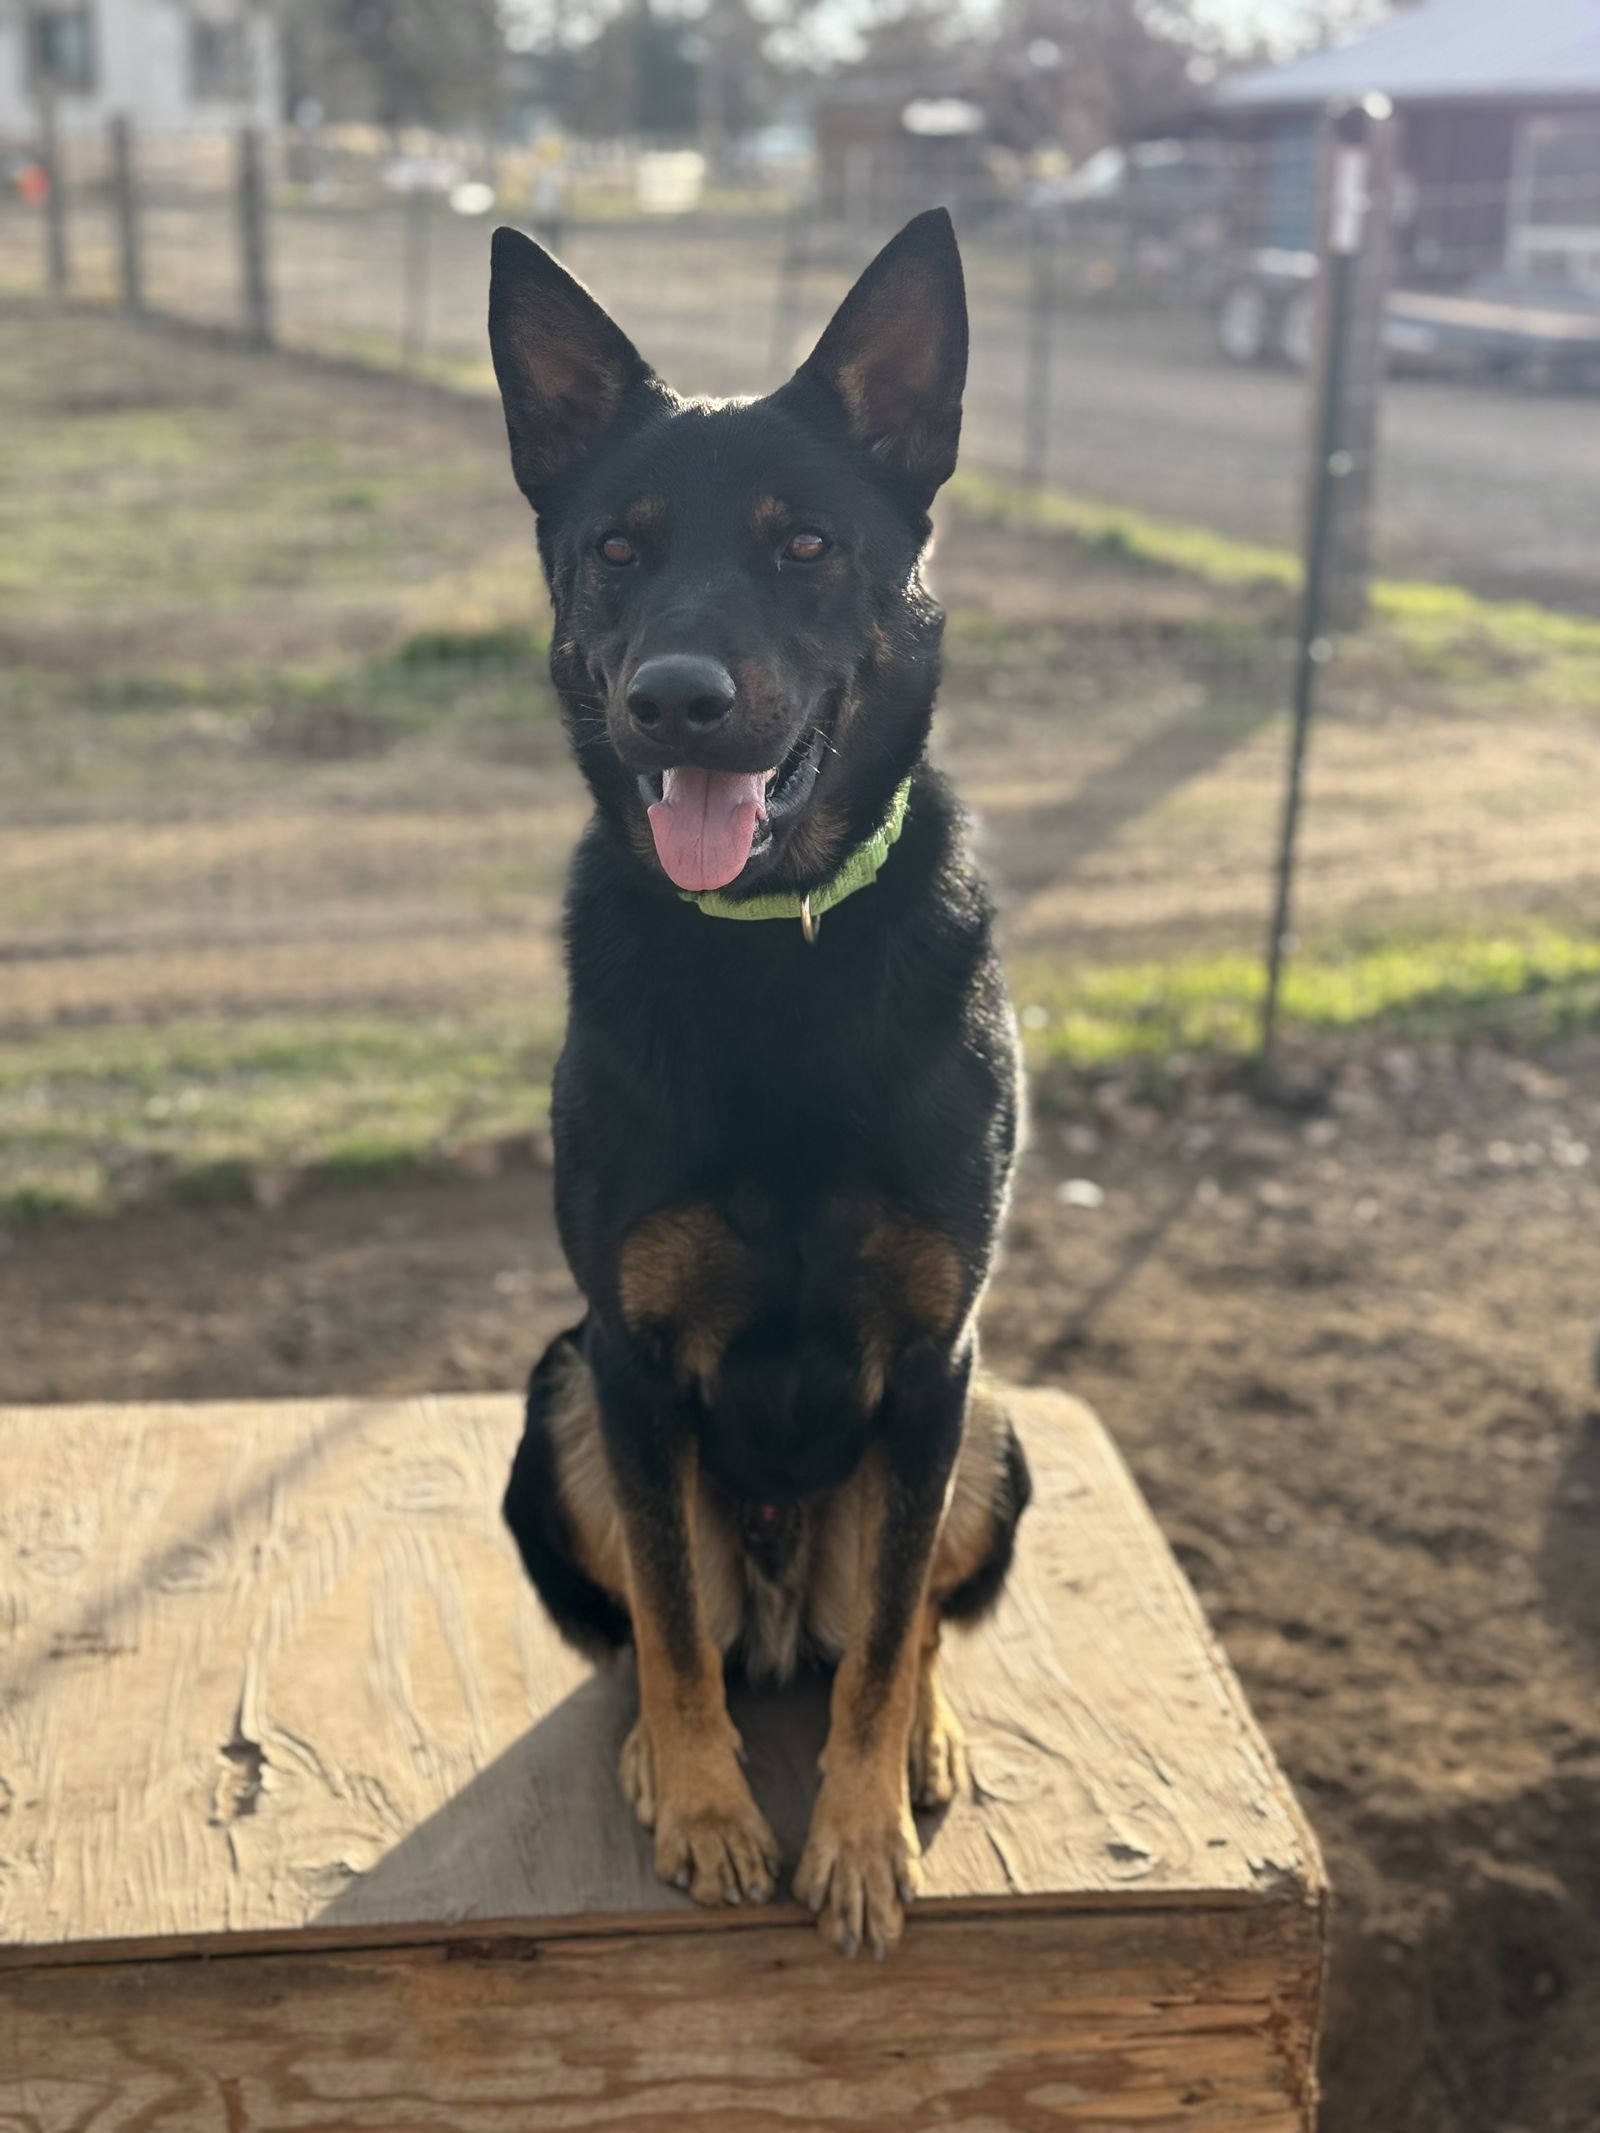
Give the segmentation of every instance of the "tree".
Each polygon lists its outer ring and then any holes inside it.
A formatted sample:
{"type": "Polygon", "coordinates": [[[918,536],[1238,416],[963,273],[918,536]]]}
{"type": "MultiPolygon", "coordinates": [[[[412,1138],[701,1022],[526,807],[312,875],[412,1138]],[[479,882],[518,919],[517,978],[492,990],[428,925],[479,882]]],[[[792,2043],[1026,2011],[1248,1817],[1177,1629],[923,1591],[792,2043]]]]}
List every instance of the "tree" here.
{"type": "Polygon", "coordinates": [[[1057,142],[1078,158],[1105,144],[1127,147],[1194,101],[1197,61],[1209,61],[1217,46],[1216,35],[1197,19],[1191,0],[1010,0],[996,26],[997,57],[1010,90],[1012,144],[1025,149],[1057,142]]]}
{"type": "Polygon", "coordinates": [[[638,135],[679,138],[694,132],[698,116],[697,64],[690,45],[690,27],[680,18],[665,18],[646,0],[630,0],[604,24],[597,36],[568,56],[568,93],[562,106],[571,123],[580,131],[602,136],[638,135]]]}
{"type": "Polygon", "coordinates": [[[284,18],[284,44],[290,105],[314,99],[330,117],[371,120],[392,131],[410,123],[443,127],[464,123],[491,124],[498,111],[506,49],[496,0],[288,0],[284,18]]]}
{"type": "Polygon", "coordinates": [[[1374,26],[1397,5],[1406,4],[1406,0],[1300,0],[1285,38],[1281,40],[1284,50],[1283,56],[1345,42],[1374,26]]]}

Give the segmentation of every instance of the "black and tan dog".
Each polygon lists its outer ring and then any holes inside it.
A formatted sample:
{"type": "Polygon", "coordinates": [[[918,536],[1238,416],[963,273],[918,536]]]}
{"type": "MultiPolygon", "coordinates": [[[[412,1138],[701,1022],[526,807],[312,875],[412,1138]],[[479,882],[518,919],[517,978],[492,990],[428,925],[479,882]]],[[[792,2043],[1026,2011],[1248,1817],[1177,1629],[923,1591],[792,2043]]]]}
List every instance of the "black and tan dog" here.
{"type": "Polygon", "coordinates": [[[919,1873],[911,1800],[946,1802],[962,1780],[965,1751],[937,1677],[940,1624],[979,1613],[1000,1591],[1029,1487],[1003,1407],[974,1378],[974,1322],[1007,1198],[1017,1119],[1017,1061],[986,894],[965,850],[958,807],[925,758],[943,621],[919,579],[932,498],[955,464],[968,336],[960,264],[946,215],[913,221],[859,280],[797,376],[755,403],[684,402],[669,392],[589,295],[535,244],[507,229],[496,236],[489,327],[517,480],[533,506],[555,610],[552,671],[595,809],[572,866],[566,916],[571,1016],[553,1101],[558,1223],[588,1313],[538,1363],[505,1510],[528,1570],[557,1623],[578,1642],[636,1646],[641,1711],[622,1758],[623,1789],[655,1836],[658,1870],[707,1903],[765,1898],[776,1882],[775,1843],[747,1787],[724,1697],[724,1664],[779,1678],[808,1657],[838,1662],[821,1788],[794,1886],[841,1949],[893,1944],[919,1873]]]}

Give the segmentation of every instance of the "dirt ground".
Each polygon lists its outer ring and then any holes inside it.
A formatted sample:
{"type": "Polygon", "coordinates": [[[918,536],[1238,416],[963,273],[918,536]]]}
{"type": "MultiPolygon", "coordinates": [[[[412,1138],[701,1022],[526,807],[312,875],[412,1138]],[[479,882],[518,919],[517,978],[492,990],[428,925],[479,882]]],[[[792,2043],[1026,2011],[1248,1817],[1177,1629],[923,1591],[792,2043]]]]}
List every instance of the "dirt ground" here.
{"type": "MultiPolygon", "coordinates": [[[[1368,1047],[1305,1060],[1295,1107],[1271,1108],[1198,1077],[1165,1113],[1113,1082],[1038,1117],[986,1326],[989,1361],[1012,1374],[1065,1384],[1096,1402],[1117,1435],[1322,1834],[1338,1892],[1337,1956],[1326,2036],[1324,2133],[1593,2133],[1600,2120],[1600,1416],[1591,1387],[1590,1345],[1600,1309],[1600,1042],[1590,1036],[1528,1060],[1495,1048],[1368,1047]]],[[[280,1208],[157,1209],[12,1233],[0,1258],[3,1395],[25,1401],[506,1387],[572,1307],[541,1168],[524,1165],[494,1177],[293,1196],[280,1208]]]]}

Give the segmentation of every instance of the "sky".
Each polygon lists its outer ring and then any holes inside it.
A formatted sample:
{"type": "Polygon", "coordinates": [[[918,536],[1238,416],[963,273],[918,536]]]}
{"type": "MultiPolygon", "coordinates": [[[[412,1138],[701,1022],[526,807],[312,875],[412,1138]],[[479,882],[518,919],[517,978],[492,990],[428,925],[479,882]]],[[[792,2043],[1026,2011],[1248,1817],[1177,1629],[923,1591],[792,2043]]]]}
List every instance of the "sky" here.
{"type": "MultiPolygon", "coordinates": [[[[1385,12],[1386,0],[1195,0],[1196,12],[1233,40],[1259,36],[1285,51],[1303,48],[1308,41],[1308,28],[1322,10],[1330,6],[1347,22],[1364,10],[1374,18],[1385,12]]],[[[813,21],[811,37],[827,45],[834,41],[829,25],[837,22],[841,48],[855,42],[853,25],[861,19],[857,0],[829,0],[813,21]]],[[[510,40],[515,44],[534,40],[536,24],[542,27],[562,0],[502,0],[502,14],[514,25],[525,21],[527,28],[520,39],[514,26],[510,40]]],[[[678,0],[676,11],[691,15],[698,12],[697,0],[678,0]]],[[[968,0],[975,14],[987,12],[994,0],[968,0]]]]}
{"type": "MultiPolygon", "coordinates": [[[[1259,35],[1277,43],[1305,44],[1308,25],[1318,12],[1311,0],[1197,0],[1197,12],[1229,34],[1241,37],[1259,35]]],[[[1358,27],[1353,18],[1363,13],[1374,20],[1386,11],[1381,0],[1370,0],[1364,9],[1354,0],[1344,0],[1338,11],[1342,18],[1350,18],[1349,27],[1358,27]]]]}
{"type": "Polygon", "coordinates": [[[1280,33],[1291,25],[1297,10],[1292,0],[1207,0],[1201,12],[1220,25],[1237,32],[1247,33],[1258,30],[1264,33],[1280,33]]]}

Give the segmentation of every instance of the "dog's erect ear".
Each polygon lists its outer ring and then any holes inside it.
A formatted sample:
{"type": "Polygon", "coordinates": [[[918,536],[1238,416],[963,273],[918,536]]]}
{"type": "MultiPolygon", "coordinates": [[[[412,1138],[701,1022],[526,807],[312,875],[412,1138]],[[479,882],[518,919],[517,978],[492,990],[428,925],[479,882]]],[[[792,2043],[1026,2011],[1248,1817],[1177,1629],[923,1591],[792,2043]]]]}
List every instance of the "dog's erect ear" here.
{"type": "Polygon", "coordinates": [[[848,432],[887,466],[905,477],[926,503],[955,468],[968,347],[967,311],[960,258],[948,212],[936,208],[918,216],[887,244],[854,285],[796,378],[821,385],[841,403],[848,432]]]}
{"type": "Polygon", "coordinates": [[[536,504],[541,492],[570,468],[616,416],[630,394],[653,380],[652,372],[623,333],[583,287],[540,246],[514,229],[502,226],[493,237],[489,321],[491,352],[504,406],[514,471],[520,487],[536,504]]]}

